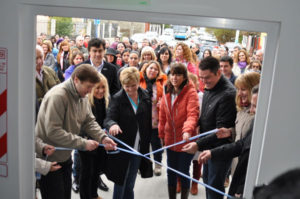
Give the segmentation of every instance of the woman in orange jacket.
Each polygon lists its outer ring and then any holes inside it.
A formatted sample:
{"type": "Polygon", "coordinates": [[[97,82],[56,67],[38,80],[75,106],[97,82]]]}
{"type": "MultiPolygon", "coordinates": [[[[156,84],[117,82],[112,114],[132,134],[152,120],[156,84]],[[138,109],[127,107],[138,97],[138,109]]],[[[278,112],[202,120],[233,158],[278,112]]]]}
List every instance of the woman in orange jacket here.
{"type": "MultiPolygon", "coordinates": [[[[159,136],[164,144],[165,145],[170,145],[183,140],[188,141],[189,138],[196,135],[196,128],[199,115],[199,105],[197,92],[193,84],[188,79],[187,67],[180,63],[176,63],[171,66],[169,78],[167,82],[166,88],[160,104],[159,120],[159,124],[158,128],[159,132],[159,136]]],[[[167,149],[167,162],[168,166],[181,172],[189,176],[189,169],[193,155],[181,151],[182,148],[186,143],[167,149]]],[[[168,190],[170,199],[176,199],[176,193],[177,175],[168,169],[168,190]]],[[[187,199],[188,197],[190,185],[190,180],[180,176],[181,184],[181,199],[187,199]]]]}
{"type": "MultiPolygon", "coordinates": [[[[151,142],[152,150],[154,151],[162,147],[161,144],[160,140],[158,136],[158,121],[159,105],[161,98],[163,94],[163,87],[166,81],[167,81],[167,77],[162,71],[160,65],[157,61],[149,61],[151,62],[145,64],[141,70],[140,75],[140,87],[147,90],[151,98],[152,106],[152,127],[151,142]]],[[[161,176],[161,165],[157,164],[155,164],[154,174],[157,176],[161,176]]],[[[160,162],[162,161],[162,152],[159,152],[154,154],[154,160],[160,162]]]]}

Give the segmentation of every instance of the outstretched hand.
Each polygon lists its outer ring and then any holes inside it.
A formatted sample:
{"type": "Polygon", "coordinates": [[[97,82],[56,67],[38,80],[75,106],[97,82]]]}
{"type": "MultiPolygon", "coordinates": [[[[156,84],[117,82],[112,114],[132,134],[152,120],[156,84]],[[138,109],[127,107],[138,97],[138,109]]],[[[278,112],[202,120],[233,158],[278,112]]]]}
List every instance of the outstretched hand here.
{"type": "Polygon", "coordinates": [[[97,141],[93,140],[87,140],[85,149],[88,151],[92,151],[96,149],[99,145],[99,143],[97,141]]]}
{"type": "Polygon", "coordinates": [[[216,134],[217,138],[219,139],[231,137],[231,130],[227,128],[219,128],[217,133],[216,134]]]}
{"type": "Polygon", "coordinates": [[[196,142],[193,142],[189,143],[183,146],[182,151],[185,152],[192,154],[196,153],[198,149],[198,146],[196,142]]]}
{"type": "Polygon", "coordinates": [[[198,162],[201,164],[202,163],[206,164],[207,162],[211,157],[211,151],[210,150],[206,150],[204,151],[200,154],[198,158],[198,162]]]}
{"type": "Polygon", "coordinates": [[[105,150],[116,150],[117,148],[116,149],[117,144],[110,138],[109,137],[105,137],[102,141],[102,145],[103,143],[104,145],[105,150]]]}
{"type": "Polygon", "coordinates": [[[54,153],[55,149],[55,147],[51,145],[47,145],[49,144],[45,145],[43,149],[43,153],[48,156],[52,155],[54,153]]]}
{"type": "Polygon", "coordinates": [[[51,165],[50,172],[56,171],[61,168],[61,165],[57,164],[57,162],[52,162],[51,165]]]}
{"type": "Polygon", "coordinates": [[[120,125],[115,124],[111,126],[109,130],[109,134],[113,135],[111,136],[116,136],[117,134],[122,133],[122,131],[120,127],[118,126],[120,125]]]}
{"type": "Polygon", "coordinates": [[[186,140],[184,141],[188,142],[190,137],[191,137],[189,133],[185,132],[184,132],[182,136],[183,140],[186,140]]]}

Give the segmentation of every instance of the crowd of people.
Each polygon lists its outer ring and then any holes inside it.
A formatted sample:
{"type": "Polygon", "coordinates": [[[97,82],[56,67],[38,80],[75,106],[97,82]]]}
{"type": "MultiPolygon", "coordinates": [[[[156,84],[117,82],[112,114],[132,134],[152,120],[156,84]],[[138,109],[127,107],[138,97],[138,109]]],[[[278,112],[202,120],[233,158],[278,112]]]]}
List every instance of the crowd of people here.
{"type": "MultiPolygon", "coordinates": [[[[189,176],[189,169],[193,163],[193,178],[199,180],[202,172],[203,182],[223,192],[230,175],[232,180],[229,190],[231,196],[242,197],[246,173],[259,84],[263,61],[263,52],[259,50],[250,56],[247,50],[236,46],[230,55],[227,48],[223,46],[212,51],[207,49],[201,54],[199,45],[188,46],[185,42],[179,42],[174,46],[169,46],[163,42],[158,43],[144,39],[140,49],[137,43],[126,38],[116,38],[111,44],[107,41],[89,36],[78,36],[74,42],[67,37],[61,38],[57,35],[47,39],[47,35],[43,34],[37,37],[36,56],[36,103],[37,107],[36,130],[36,151],[38,159],[47,157],[47,163],[37,164],[37,170],[42,174],[39,185],[43,199],[61,198],[70,199],[72,188],[83,199],[100,199],[96,189],[109,190],[100,176],[103,174],[114,183],[113,199],[134,198],[134,186],[139,169],[141,177],[148,178],[161,175],[162,152],[153,154],[156,164],[145,158],[119,151],[116,147],[126,148],[125,144],[117,143],[108,136],[113,136],[142,154],[149,153],[151,147],[152,151],[183,140],[187,142],[166,150],[167,165],[189,176]],[[200,138],[196,141],[189,141],[190,137],[218,128],[217,133],[200,138]],[[76,150],[72,159],[70,150],[55,150],[57,146],[76,150]],[[72,185],[72,172],[74,180],[72,185]],[[102,143],[104,148],[98,145],[102,143]]],[[[198,184],[178,175],[171,170],[167,170],[168,183],[167,188],[170,199],[176,199],[176,193],[181,192],[181,199],[187,199],[189,194],[198,195],[198,184]]],[[[206,188],[206,199],[224,198],[218,193],[206,188]]]]}

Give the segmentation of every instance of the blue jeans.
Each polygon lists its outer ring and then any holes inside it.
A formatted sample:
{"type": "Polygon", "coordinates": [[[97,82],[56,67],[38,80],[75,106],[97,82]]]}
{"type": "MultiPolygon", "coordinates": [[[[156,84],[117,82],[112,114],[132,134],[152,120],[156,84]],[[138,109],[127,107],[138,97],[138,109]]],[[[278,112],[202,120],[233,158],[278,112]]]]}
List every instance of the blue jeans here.
{"type": "Polygon", "coordinates": [[[124,184],[122,185],[115,184],[114,186],[113,199],[134,199],[134,191],[133,191],[137,174],[138,170],[140,165],[141,157],[137,156],[132,156],[129,162],[129,164],[126,175],[124,184]]]}
{"type": "Polygon", "coordinates": [[[80,158],[78,150],[75,150],[74,153],[74,161],[72,171],[73,176],[76,182],[79,183],[80,173],[80,158]]]}
{"type": "MultiPolygon", "coordinates": [[[[151,143],[152,151],[154,151],[161,148],[162,147],[161,142],[158,136],[158,129],[152,129],[151,138],[151,143]]],[[[154,159],[155,161],[160,162],[162,161],[162,154],[163,152],[162,151],[154,154],[153,153],[154,159]]]]}
{"type": "MultiPolygon", "coordinates": [[[[229,168],[231,164],[232,159],[226,160],[213,160],[209,159],[207,164],[204,164],[203,169],[203,182],[223,192],[225,192],[224,184],[227,173],[229,168]]],[[[206,199],[222,199],[225,197],[224,196],[211,190],[207,188],[206,189],[206,199]]]]}
{"type": "MultiPolygon", "coordinates": [[[[170,167],[176,170],[189,176],[190,175],[189,172],[190,165],[194,155],[183,152],[177,152],[167,149],[167,163],[168,167],[170,167]]],[[[184,177],[180,176],[172,171],[168,169],[167,171],[168,181],[168,186],[176,187],[177,183],[177,175],[180,179],[182,188],[190,188],[190,180],[184,177]]]]}

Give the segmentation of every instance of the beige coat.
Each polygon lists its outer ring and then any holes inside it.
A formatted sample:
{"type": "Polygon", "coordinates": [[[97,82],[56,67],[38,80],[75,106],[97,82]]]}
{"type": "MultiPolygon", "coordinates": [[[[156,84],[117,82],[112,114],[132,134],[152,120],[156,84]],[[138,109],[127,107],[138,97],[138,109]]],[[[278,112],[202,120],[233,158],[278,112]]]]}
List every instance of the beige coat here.
{"type": "MultiPolygon", "coordinates": [[[[246,108],[245,108],[240,111],[238,111],[235,123],[235,127],[230,129],[232,130],[232,133],[235,137],[235,139],[233,140],[237,141],[245,137],[246,135],[246,134],[250,128],[253,118],[254,120],[254,115],[252,115],[249,113],[250,107],[246,108]]],[[[234,158],[232,162],[232,165],[231,174],[233,174],[237,165],[238,161],[238,158],[234,158]]]]}
{"type": "MultiPolygon", "coordinates": [[[[101,142],[106,135],[96,121],[94,116],[92,113],[87,97],[83,98],[80,97],[71,78],[70,79],[61,84],[58,85],[49,91],[45,96],[40,107],[35,130],[36,134],[44,143],[57,147],[61,147],[84,150],[85,148],[87,140],[79,136],[80,130],[84,131],[96,141],[101,142]]],[[[71,151],[69,150],[63,151],[59,150],[54,152],[54,154],[48,157],[49,161],[63,162],[67,160],[71,157],[71,151]]]]}
{"type": "Polygon", "coordinates": [[[51,168],[51,162],[41,159],[36,157],[35,162],[35,171],[43,175],[47,175],[51,168]]]}
{"type": "MultiPolygon", "coordinates": [[[[35,160],[35,171],[43,175],[47,175],[51,168],[51,162],[47,161],[44,160],[36,157],[35,160]]],[[[44,146],[47,144],[43,143],[41,139],[37,137],[35,142],[36,152],[37,153],[40,155],[38,156],[42,156],[44,146]]],[[[37,156],[37,154],[35,155],[37,156]]]]}

